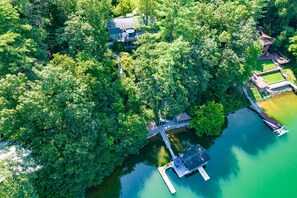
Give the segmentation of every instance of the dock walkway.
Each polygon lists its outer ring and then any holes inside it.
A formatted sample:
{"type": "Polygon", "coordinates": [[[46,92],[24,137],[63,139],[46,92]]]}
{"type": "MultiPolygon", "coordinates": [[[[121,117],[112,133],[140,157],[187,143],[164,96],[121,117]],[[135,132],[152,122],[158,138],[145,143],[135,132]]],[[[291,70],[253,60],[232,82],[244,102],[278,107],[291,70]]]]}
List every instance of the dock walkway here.
{"type": "Polygon", "coordinates": [[[242,87],[242,89],[246,97],[249,101],[252,107],[252,109],[253,109],[259,113],[263,112],[262,111],[258,106],[250,97],[247,92],[246,88],[244,87],[242,87]]]}
{"type": "Polygon", "coordinates": [[[163,127],[160,127],[159,131],[164,142],[172,157],[173,160],[174,158],[175,160],[176,156],[173,151],[171,147],[171,145],[170,141],[167,136],[163,127]]]}
{"type": "Polygon", "coordinates": [[[166,120],[167,122],[165,124],[158,126],[159,127],[153,130],[150,130],[148,134],[148,138],[150,138],[156,135],[163,129],[165,131],[171,130],[184,127],[188,127],[189,126],[189,122],[177,123],[176,121],[172,120],[166,120]]]}
{"type": "Polygon", "coordinates": [[[242,89],[246,97],[249,101],[251,104],[251,108],[254,109],[267,125],[267,126],[273,130],[273,132],[277,133],[278,136],[280,136],[288,132],[288,130],[284,129],[284,127],[275,120],[269,117],[258,107],[257,103],[252,100],[248,94],[246,88],[244,87],[242,87],[242,89]]]}
{"type": "Polygon", "coordinates": [[[169,190],[173,195],[174,193],[175,195],[176,191],[173,185],[169,179],[166,173],[166,169],[170,168],[171,167],[171,163],[167,164],[164,166],[158,168],[158,170],[163,179],[169,190]]]}
{"type": "Polygon", "coordinates": [[[209,175],[208,175],[202,166],[198,168],[198,170],[201,175],[204,179],[206,181],[210,179],[209,175]]]}

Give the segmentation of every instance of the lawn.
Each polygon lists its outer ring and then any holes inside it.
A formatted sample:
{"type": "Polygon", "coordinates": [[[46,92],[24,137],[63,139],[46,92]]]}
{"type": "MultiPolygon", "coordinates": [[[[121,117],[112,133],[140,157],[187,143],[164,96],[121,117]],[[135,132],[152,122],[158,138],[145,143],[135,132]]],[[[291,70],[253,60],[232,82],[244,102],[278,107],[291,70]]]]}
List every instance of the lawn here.
{"type": "Polygon", "coordinates": [[[261,72],[270,70],[276,68],[276,65],[270,60],[261,60],[263,61],[258,61],[257,65],[256,66],[256,70],[261,72]]]}
{"type": "Polygon", "coordinates": [[[267,84],[270,84],[282,81],[284,80],[284,78],[281,74],[280,72],[276,72],[274,73],[268,74],[261,76],[267,84]]]}
{"type": "Polygon", "coordinates": [[[251,97],[254,101],[261,101],[263,99],[261,95],[256,87],[252,87],[248,89],[248,92],[251,97]]]}
{"type": "Polygon", "coordinates": [[[292,70],[290,69],[284,69],[284,73],[288,76],[290,81],[294,83],[297,83],[296,78],[292,70]]]}

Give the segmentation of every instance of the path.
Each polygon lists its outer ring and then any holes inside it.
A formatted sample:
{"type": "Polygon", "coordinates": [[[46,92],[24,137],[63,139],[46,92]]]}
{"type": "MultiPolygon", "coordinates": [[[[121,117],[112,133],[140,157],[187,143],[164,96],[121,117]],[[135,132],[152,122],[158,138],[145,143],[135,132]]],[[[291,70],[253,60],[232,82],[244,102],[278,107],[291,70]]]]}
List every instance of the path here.
{"type": "Polygon", "coordinates": [[[244,93],[246,97],[249,101],[253,109],[259,113],[263,112],[262,111],[258,106],[250,97],[247,92],[246,88],[244,87],[242,87],[244,93]]]}
{"type": "Polygon", "coordinates": [[[162,125],[159,125],[158,128],[154,129],[155,130],[150,130],[148,134],[148,138],[150,138],[158,134],[160,131],[162,129],[166,131],[179,128],[185,127],[189,126],[189,122],[179,123],[175,122],[177,121],[171,120],[166,120],[166,123],[162,125]]]}
{"type": "Polygon", "coordinates": [[[120,60],[120,56],[117,54],[115,54],[115,56],[118,62],[118,68],[120,77],[122,78],[124,73],[122,69],[122,68],[120,60]]]}

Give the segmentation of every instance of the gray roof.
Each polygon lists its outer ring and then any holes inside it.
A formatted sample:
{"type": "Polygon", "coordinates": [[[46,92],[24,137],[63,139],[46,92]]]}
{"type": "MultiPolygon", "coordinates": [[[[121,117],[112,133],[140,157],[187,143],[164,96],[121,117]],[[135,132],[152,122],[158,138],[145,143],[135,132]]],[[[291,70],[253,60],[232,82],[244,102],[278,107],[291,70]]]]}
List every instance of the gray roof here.
{"type": "Polygon", "coordinates": [[[191,172],[195,170],[206,163],[206,162],[210,160],[210,158],[206,151],[201,145],[197,144],[198,145],[193,146],[187,150],[184,151],[180,156],[180,157],[191,172]]]}
{"type": "Polygon", "coordinates": [[[177,122],[182,121],[187,121],[191,119],[191,117],[186,113],[182,113],[178,115],[175,117],[175,118],[177,122]]]}
{"type": "Polygon", "coordinates": [[[110,21],[107,25],[107,29],[119,28],[119,29],[123,30],[130,29],[134,29],[136,27],[140,27],[140,17],[138,16],[130,16],[128,17],[118,17],[110,20],[110,21]]]}

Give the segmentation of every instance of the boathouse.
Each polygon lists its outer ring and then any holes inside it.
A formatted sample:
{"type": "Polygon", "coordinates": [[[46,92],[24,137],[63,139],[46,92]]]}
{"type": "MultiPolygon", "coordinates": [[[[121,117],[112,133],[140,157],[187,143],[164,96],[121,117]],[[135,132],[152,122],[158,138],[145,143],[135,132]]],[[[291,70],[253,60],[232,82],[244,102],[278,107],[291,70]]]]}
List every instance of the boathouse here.
{"type": "Polygon", "coordinates": [[[197,144],[198,145],[193,146],[186,150],[181,153],[179,157],[183,162],[188,169],[190,174],[191,173],[204,165],[206,165],[210,158],[206,151],[201,145],[197,144]]]}
{"type": "Polygon", "coordinates": [[[191,117],[186,113],[182,113],[176,116],[175,117],[175,121],[178,123],[183,123],[187,122],[191,120],[191,117]]]}

